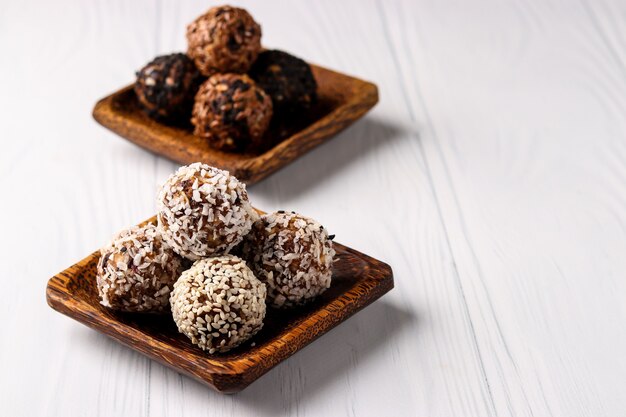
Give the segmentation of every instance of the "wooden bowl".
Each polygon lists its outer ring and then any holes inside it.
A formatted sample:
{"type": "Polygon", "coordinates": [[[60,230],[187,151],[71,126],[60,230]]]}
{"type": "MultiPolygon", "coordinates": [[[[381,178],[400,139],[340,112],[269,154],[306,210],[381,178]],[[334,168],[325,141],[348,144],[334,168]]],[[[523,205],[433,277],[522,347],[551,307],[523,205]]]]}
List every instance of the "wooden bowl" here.
{"type": "Polygon", "coordinates": [[[263,329],[248,342],[225,354],[210,355],[190,343],[186,337],[178,332],[170,314],[160,315],[114,312],[100,305],[96,284],[96,267],[100,255],[98,251],[51,278],[48,283],[46,293],[47,302],[54,309],[181,373],[191,377],[223,393],[232,393],[240,391],[272,368],[393,288],[394,284],[391,268],[386,264],[335,242],[338,259],[334,264],[331,287],[311,304],[300,308],[288,310],[268,310],[263,329]]]}
{"type": "Polygon", "coordinates": [[[320,67],[311,65],[312,70],[318,84],[318,104],[302,118],[285,123],[279,128],[273,128],[267,133],[266,143],[278,143],[261,154],[248,154],[224,152],[210,148],[205,140],[192,134],[192,126],[171,126],[160,123],[146,116],[141,110],[131,86],[126,87],[104,98],[97,103],[93,111],[93,116],[100,124],[121,136],[148,150],[183,164],[202,162],[228,171],[246,184],[254,184],[324,142],[362,116],[378,102],[378,90],[374,84],[320,67]]]}

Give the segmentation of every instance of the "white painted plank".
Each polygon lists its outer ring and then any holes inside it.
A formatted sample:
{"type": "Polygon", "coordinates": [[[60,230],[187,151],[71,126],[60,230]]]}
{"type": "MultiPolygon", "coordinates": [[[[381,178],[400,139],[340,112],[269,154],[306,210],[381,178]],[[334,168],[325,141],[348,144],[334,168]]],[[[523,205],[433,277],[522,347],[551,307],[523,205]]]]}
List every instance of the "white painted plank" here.
{"type": "Polygon", "coordinates": [[[254,203],[264,209],[291,208],[320,219],[344,242],[393,265],[397,289],[281,365],[239,395],[219,395],[50,310],[42,300],[46,279],[104,243],[115,231],[153,214],[155,186],[175,169],[176,164],[146,153],[94,124],[89,114],[96,99],[133,80],[133,72],[155,55],[185,49],[184,26],[214,2],[143,1],[43,2],[0,3],[0,50],[11,59],[0,68],[0,103],[1,125],[0,182],[5,193],[0,206],[2,285],[13,290],[0,305],[6,319],[1,324],[0,353],[1,415],[202,415],[217,416],[296,415],[304,416],[437,415],[565,415],[614,416],[623,413],[626,375],[624,320],[624,227],[626,100],[625,8],[622,2],[526,2],[394,1],[241,2],[263,25],[265,45],[285,49],[310,61],[377,82],[382,100],[372,113],[335,139],[249,190],[254,203]]]}
{"type": "Polygon", "coordinates": [[[408,7],[390,10],[387,17],[397,56],[403,82],[416,119],[423,121],[423,146],[459,275],[474,327],[498,415],[619,415],[625,408],[620,394],[626,386],[626,369],[622,355],[615,355],[626,347],[626,339],[615,323],[624,319],[623,297],[626,285],[612,277],[624,274],[626,264],[619,254],[625,244],[623,207],[624,185],[623,148],[624,122],[624,71],[615,40],[624,38],[614,27],[597,23],[625,15],[608,12],[597,3],[580,5],[545,3],[524,4],[516,8],[484,2],[489,13],[470,8],[465,2],[424,4],[419,13],[408,7]]]}

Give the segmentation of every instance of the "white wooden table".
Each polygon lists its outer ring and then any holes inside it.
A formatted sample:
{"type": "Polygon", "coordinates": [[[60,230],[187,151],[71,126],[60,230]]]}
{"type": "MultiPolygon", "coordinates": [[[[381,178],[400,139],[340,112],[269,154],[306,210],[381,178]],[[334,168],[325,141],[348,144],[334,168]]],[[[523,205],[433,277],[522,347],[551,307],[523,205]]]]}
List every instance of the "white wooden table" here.
{"type": "Polygon", "coordinates": [[[263,1],[242,3],[263,26],[264,44],[290,51],[310,61],[378,83],[382,101],[367,117],[328,143],[249,190],[256,206],[269,210],[288,208],[313,216],[337,234],[337,240],[392,264],[397,287],[389,294],[279,366],[238,395],[222,396],[49,309],[43,296],[47,279],[106,242],[115,231],[153,215],[155,188],[177,165],[139,149],[97,125],[89,116],[96,99],[133,80],[134,71],[156,55],[185,49],[184,26],[211,5],[205,1],[3,0],[0,4],[0,285],[0,416],[555,416],[624,416],[626,412],[626,7],[625,1],[547,1],[263,1]]]}

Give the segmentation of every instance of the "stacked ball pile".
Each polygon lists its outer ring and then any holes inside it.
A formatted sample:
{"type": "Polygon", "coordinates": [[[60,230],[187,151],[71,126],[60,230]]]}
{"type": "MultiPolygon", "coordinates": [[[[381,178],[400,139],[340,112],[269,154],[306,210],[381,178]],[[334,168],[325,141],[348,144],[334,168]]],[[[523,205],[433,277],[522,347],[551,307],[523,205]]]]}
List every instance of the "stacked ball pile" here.
{"type": "Polygon", "coordinates": [[[262,328],[267,304],[276,308],[289,308],[307,303],[330,287],[332,265],[335,254],[332,241],[325,228],[314,220],[295,213],[282,211],[259,216],[250,204],[245,186],[227,172],[201,163],[182,167],[167,180],[159,191],[157,199],[157,225],[150,224],[122,231],[109,244],[102,248],[97,270],[97,283],[101,304],[114,310],[129,312],[161,312],[170,310],[179,331],[184,334],[196,345],[210,353],[225,352],[248,340],[262,328]]]}
{"type": "Polygon", "coordinates": [[[245,9],[228,6],[213,7],[187,27],[187,54],[177,53],[158,57],[137,72],[137,78],[134,89],[140,105],[149,116],[166,123],[177,123],[181,121],[190,121],[194,127],[194,134],[206,139],[209,145],[220,150],[240,152],[261,150],[266,145],[264,136],[273,118],[291,118],[296,114],[309,110],[316,99],[317,84],[309,66],[306,62],[285,52],[275,50],[261,51],[261,27],[245,9]]]}

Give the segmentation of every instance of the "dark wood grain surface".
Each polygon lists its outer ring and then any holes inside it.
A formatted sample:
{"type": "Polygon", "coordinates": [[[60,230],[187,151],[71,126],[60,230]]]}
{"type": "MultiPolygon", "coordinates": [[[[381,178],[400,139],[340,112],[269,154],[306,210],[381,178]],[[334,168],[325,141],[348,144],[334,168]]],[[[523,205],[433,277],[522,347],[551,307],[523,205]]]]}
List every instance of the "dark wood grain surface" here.
{"type": "Polygon", "coordinates": [[[171,316],[167,314],[163,315],[123,313],[112,311],[100,305],[96,284],[96,267],[99,257],[98,251],[51,278],[48,283],[46,294],[48,304],[54,309],[84,324],[165,365],[208,385],[221,392],[230,393],[240,391],[269,370],[393,288],[393,277],[391,268],[386,264],[336,242],[337,260],[333,267],[332,286],[312,303],[304,307],[288,310],[268,310],[263,329],[247,343],[225,354],[210,355],[191,344],[187,338],[178,332],[171,316]]]}
{"type": "Polygon", "coordinates": [[[187,164],[200,161],[229,171],[239,179],[248,184],[257,182],[329,139],[362,116],[378,102],[378,90],[374,84],[320,67],[312,65],[312,69],[318,85],[318,102],[310,112],[297,119],[275,123],[266,136],[266,142],[274,145],[264,152],[256,154],[228,153],[210,148],[205,140],[192,134],[192,126],[176,126],[166,125],[149,118],[140,109],[131,85],[104,98],[97,103],[93,111],[93,117],[105,127],[134,143],[148,150],[183,164],[187,164]]]}

